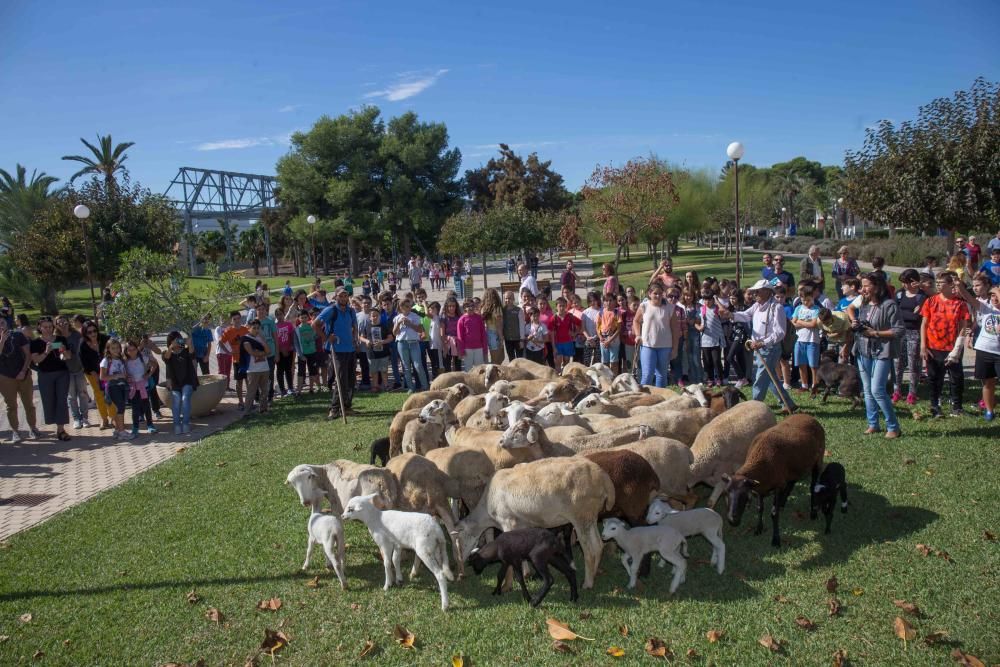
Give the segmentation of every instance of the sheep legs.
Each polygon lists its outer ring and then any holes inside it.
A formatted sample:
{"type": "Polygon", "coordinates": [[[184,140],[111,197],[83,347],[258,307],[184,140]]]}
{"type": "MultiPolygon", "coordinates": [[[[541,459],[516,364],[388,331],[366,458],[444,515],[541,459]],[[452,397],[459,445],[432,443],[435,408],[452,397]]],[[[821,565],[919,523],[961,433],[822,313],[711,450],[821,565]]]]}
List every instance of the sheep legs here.
{"type": "Polygon", "coordinates": [[[670,594],[674,594],[680,584],[686,580],[686,560],[679,550],[675,550],[667,552],[660,550],[660,557],[669,562],[674,566],[672,579],[669,590],[670,594]]]}
{"type": "Polygon", "coordinates": [[[791,480],[781,491],[776,491],[771,513],[773,533],[771,543],[773,547],[780,548],[781,544],[779,526],[779,522],[780,512],[785,506],[787,499],[795,484],[795,480],[791,480]]]}
{"type": "Polygon", "coordinates": [[[347,590],[347,584],[344,572],[344,562],[345,548],[343,539],[336,539],[336,551],[334,551],[332,540],[323,544],[324,549],[328,563],[333,568],[343,590],[347,590]]]}
{"type": "Polygon", "coordinates": [[[810,519],[814,521],[817,517],[816,496],[815,486],[816,487],[820,473],[819,464],[813,466],[811,473],[810,494],[810,519]]]}
{"type": "MultiPolygon", "coordinates": [[[[576,573],[570,561],[560,554],[553,554],[548,562],[565,576],[570,586],[570,601],[573,602],[577,601],[578,595],[576,573]]],[[[544,588],[544,592],[540,592],[533,603],[533,606],[537,606],[547,594],[548,588],[544,588]]]]}
{"type": "Polygon", "coordinates": [[[583,589],[591,589],[594,585],[594,580],[600,561],[603,548],[603,544],[595,522],[585,526],[573,524],[584,556],[585,569],[583,589]]]}
{"type": "MultiPolygon", "coordinates": [[[[450,509],[446,504],[435,508],[439,518],[445,526],[447,535],[452,536],[456,531],[455,522],[450,509]]],[[[459,578],[464,578],[464,564],[461,557],[462,551],[457,535],[452,539],[454,554],[459,578]]]]}
{"type": "Polygon", "coordinates": [[[313,547],[314,543],[312,536],[310,535],[307,541],[307,549],[305,557],[301,570],[303,571],[307,570],[313,547]]]}
{"type": "Polygon", "coordinates": [[[714,485],[713,490],[707,502],[707,508],[713,509],[724,491],[726,486],[726,483],[720,480],[714,485]]]}
{"type": "Polygon", "coordinates": [[[711,563],[716,566],[718,574],[723,574],[725,567],[726,547],[721,534],[721,530],[714,533],[702,533],[711,544],[713,548],[711,559],[711,563]]]}

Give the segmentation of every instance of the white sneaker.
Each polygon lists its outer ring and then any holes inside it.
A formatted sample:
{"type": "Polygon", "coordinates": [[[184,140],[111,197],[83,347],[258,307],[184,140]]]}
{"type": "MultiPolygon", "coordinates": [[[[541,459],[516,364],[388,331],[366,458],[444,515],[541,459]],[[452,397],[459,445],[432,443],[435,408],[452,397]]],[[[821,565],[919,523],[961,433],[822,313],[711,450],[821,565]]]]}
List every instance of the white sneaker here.
{"type": "Polygon", "coordinates": [[[38,434],[37,433],[34,429],[30,428],[27,431],[26,435],[26,439],[31,440],[35,440],[39,438],[38,434]]]}
{"type": "Polygon", "coordinates": [[[6,441],[10,444],[16,444],[20,442],[21,438],[17,430],[12,430],[10,438],[6,441]]]}
{"type": "Polygon", "coordinates": [[[89,421],[89,420],[85,418],[81,420],[82,428],[91,428],[92,426],[89,421]]]}
{"type": "Polygon", "coordinates": [[[787,383],[783,383],[783,388],[787,391],[792,391],[792,387],[787,383]]]}
{"type": "Polygon", "coordinates": [[[78,430],[82,428],[82,424],[81,420],[77,419],[73,421],[73,428],[78,430]]]}
{"type": "Polygon", "coordinates": [[[136,439],[136,434],[132,433],[132,432],[124,430],[116,433],[115,437],[120,440],[129,441],[136,439]]]}

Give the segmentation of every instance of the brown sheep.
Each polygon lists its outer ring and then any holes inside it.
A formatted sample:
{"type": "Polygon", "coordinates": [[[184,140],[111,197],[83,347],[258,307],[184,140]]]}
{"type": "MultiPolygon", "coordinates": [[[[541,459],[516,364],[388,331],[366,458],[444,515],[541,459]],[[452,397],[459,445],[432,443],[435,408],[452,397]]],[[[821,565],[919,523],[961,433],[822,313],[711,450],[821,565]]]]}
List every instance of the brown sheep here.
{"type": "Polygon", "coordinates": [[[581,455],[600,466],[608,475],[612,481],[615,491],[615,502],[611,510],[601,513],[600,518],[614,517],[623,519],[633,526],[646,525],[645,516],[650,502],[659,492],[660,482],[655,470],[642,456],[627,450],[587,452],[581,455]]]}
{"type": "Polygon", "coordinates": [[[493,462],[480,447],[459,445],[440,448],[429,451],[426,456],[436,467],[451,478],[457,485],[458,496],[470,512],[478,504],[483,492],[496,470],[493,462]]]}
{"type": "Polygon", "coordinates": [[[751,493],[758,495],[758,522],[754,534],[763,533],[763,518],[764,498],[771,493],[775,494],[772,512],[772,546],[780,548],[779,514],[797,480],[811,471],[810,498],[810,515],[816,517],[815,490],[825,450],[825,432],[821,424],[812,416],[800,413],[791,416],[755,437],[749,449],[745,463],[730,477],[725,478],[729,500],[728,520],[733,527],[738,525],[751,493]]]}
{"type": "Polygon", "coordinates": [[[389,430],[389,454],[390,458],[402,454],[402,441],[406,426],[409,422],[418,418],[420,413],[420,409],[413,409],[398,412],[392,419],[389,430]]]}
{"type": "Polygon", "coordinates": [[[455,385],[460,383],[465,384],[471,389],[474,394],[478,394],[485,393],[486,389],[484,378],[481,374],[474,375],[468,372],[462,371],[444,372],[432,381],[429,388],[432,390],[444,390],[455,385]]]}
{"type": "MultiPolygon", "coordinates": [[[[512,375],[519,371],[526,371],[535,379],[553,380],[559,377],[557,372],[551,367],[523,358],[516,358],[503,365],[503,373],[512,375]]],[[[504,379],[513,380],[518,379],[513,377],[507,377],[504,379]]]]}

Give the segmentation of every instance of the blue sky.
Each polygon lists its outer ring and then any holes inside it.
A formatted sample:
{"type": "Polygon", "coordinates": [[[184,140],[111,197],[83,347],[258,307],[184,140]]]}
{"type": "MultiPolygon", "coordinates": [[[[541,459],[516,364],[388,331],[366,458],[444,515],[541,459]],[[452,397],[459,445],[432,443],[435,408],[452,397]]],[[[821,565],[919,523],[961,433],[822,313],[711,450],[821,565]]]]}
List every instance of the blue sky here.
{"type": "Polygon", "coordinates": [[[882,118],[901,120],[913,117],[919,105],[969,86],[977,75],[1000,80],[1000,3],[995,0],[791,2],[664,1],[654,2],[275,2],[38,2],[7,0],[0,7],[0,167],[11,171],[16,161],[65,179],[75,171],[59,157],[82,152],[78,139],[110,132],[117,141],[135,140],[128,163],[134,178],[162,193],[181,165],[271,174],[291,132],[306,129],[322,114],[335,115],[375,102],[387,117],[412,109],[423,119],[445,122],[469,169],[487,161],[500,141],[550,160],[572,189],[579,187],[596,166],[652,153],[687,166],[719,168],[728,142],[737,138],[746,144],[745,162],[766,165],[801,155],[827,163],[841,163],[845,149],[860,147],[865,127],[882,118]]]}

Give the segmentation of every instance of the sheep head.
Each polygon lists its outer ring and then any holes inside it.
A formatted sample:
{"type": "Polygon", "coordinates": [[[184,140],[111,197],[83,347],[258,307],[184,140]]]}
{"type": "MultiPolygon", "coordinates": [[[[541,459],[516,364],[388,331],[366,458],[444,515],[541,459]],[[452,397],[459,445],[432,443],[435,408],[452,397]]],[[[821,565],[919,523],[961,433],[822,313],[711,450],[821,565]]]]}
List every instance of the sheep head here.
{"type": "Polygon", "coordinates": [[[595,372],[603,383],[611,384],[615,376],[613,372],[609,366],[603,363],[599,362],[591,365],[589,369],[595,372]]]}
{"type": "Polygon", "coordinates": [[[545,428],[561,425],[565,423],[565,417],[571,416],[575,416],[576,412],[569,408],[569,404],[564,402],[558,402],[549,404],[537,412],[535,419],[538,424],[545,428]]]}
{"type": "Polygon", "coordinates": [[[535,413],[535,409],[523,402],[515,400],[511,402],[499,412],[498,424],[503,428],[505,422],[508,426],[514,424],[527,417],[529,417],[535,413]]]}
{"type": "Polygon", "coordinates": [[[602,531],[601,536],[604,541],[612,540],[621,535],[628,530],[628,526],[622,520],[615,518],[604,519],[602,526],[602,531]]]}
{"type": "Polygon", "coordinates": [[[503,409],[510,404],[510,400],[508,396],[496,392],[492,390],[485,394],[485,399],[484,406],[486,416],[491,419],[497,418],[503,409]]]}
{"type": "Polygon", "coordinates": [[[601,406],[610,405],[610,402],[604,397],[597,393],[592,393],[582,399],[576,406],[576,412],[579,414],[588,414],[596,412],[602,412],[601,406]]]}
{"type": "Polygon", "coordinates": [[[285,484],[294,488],[298,495],[303,506],[317,510],[322,507],[323,500],[327,495],[320,482],[318,475],[312,465],[302,464],[292,469],[287,476],[285,484]]]}
{"type": "Polygon", "coordinates": [[[345,520],[355,519],[363,522],[375,511],[380,511],[386,508],[383,501],[377,494],[369,494],[362,496],[357,496],[349,500],[343,513],[341,518],[345,520]]]}
{"type": "Polygon", "coordinates": [[[727,484],[724,491],[727,495],[729,508],[727,519],[732,526],[738,526],[751,496],[759,485],[759,482],[739,474],[730,475],[723,475],[721,480],[727,484]]]}
{"type": "Polygon", "coordinates": [[[709,407],[709,401],[704,392],[704,384],[695,384],[693,385],[689,385],[684,387],[682,394],[688,394],[694,397],[702,408],[709,407]]]}
{"type": "Polygon", "coordinates": [[[677,513],[664,498],[657,497],[653,499],[649,506],[646,517],[646,522],[651,525],[657,523],[665,516],[672,514],[677,513]]]}
{"type": "Polygon", "coordinates": [[[457,424],[457,420],[451,408],[446,401],[439,399],[435,399],[422,408],[417,419],[422,423],[434,423],[446,427],[457,424]]]}
{"type": "Polygon", "coordinates": [[[538,444],[540,440],[541,427],[529,418],[521,418],[505,430],[500,438],[499,444],[503,448],[508,449],[512,449],[528,447],[538,444]]]}
{"type": "Polygon", "coordinates": [[[458,402],[472,394],[472,389],[467,384],[459,383],[448,388],[446,392],[452,403],[457,405],[458,402]]]}
{"type": "Polygon", "coordinates": [[[622,373],[615,377],[611,385],[611,389],[612,393],[640,392],[641,387],[637,380],[629,373],[622,373]]]}
{"type": "Polygon", "coordinates": [[[490,385],[490,391],[507,396],[509,396],[515,386],[509,380],[500,380],[490,385]]]}

